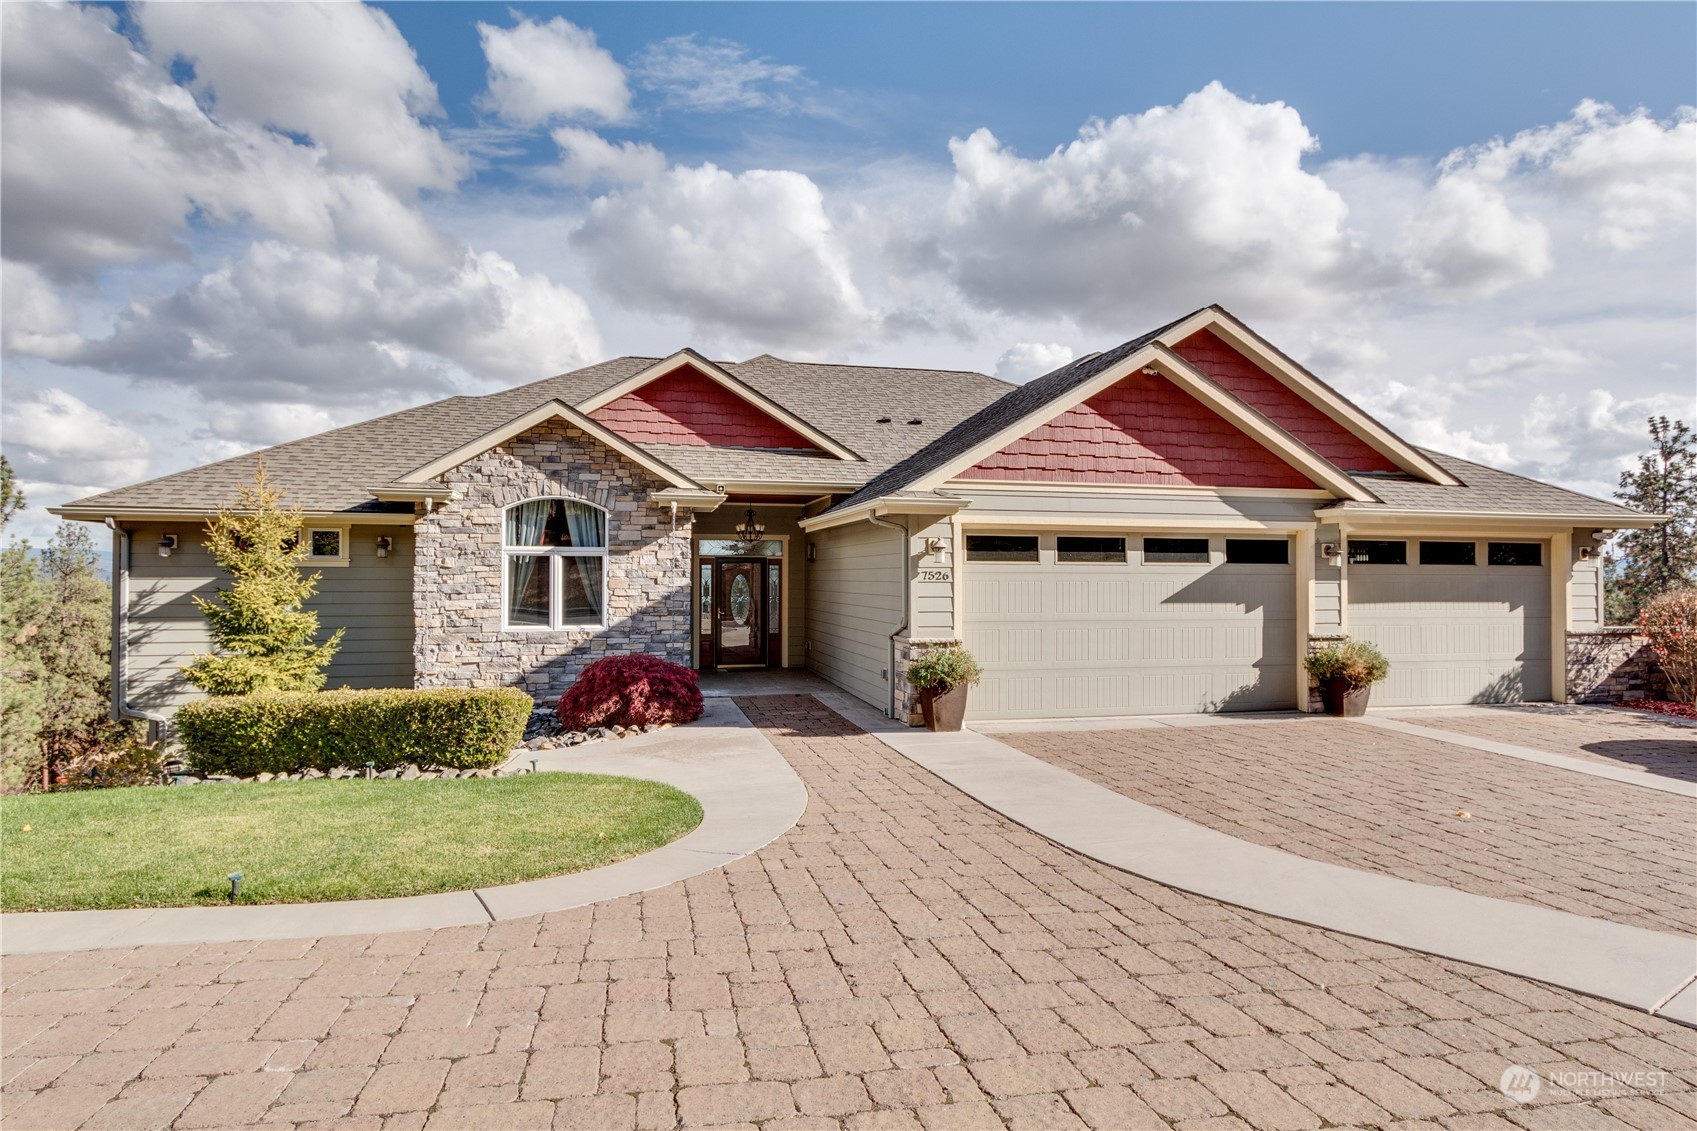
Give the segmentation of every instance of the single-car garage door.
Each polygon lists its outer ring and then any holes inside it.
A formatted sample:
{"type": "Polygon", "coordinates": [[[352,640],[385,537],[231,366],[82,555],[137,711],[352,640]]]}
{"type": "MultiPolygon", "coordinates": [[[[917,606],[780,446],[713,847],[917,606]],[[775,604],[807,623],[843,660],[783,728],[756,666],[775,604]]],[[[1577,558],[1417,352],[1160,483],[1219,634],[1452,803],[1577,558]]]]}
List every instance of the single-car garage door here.
{"type": "Polygon", "coordinates": [[[1080,534],[969,534],[958,567],[965,571],[964,641],[986,670],[969,696],[969,715],[981,719],[1093,716],[1291,708],[1295,698],[1294,576],[1285,538],[1234,539],[1080,534]]]}
{"type": "Polygon", "coordinates": [[[1389,677],[1373,689],[1371,703],[1380,706],[1549,700],[1550,696],[1549,570],[1546,544],[1498,541],[1350,540],[1348,550],[1348,634],[1377,644],[1391,662],[1389,677]]]}

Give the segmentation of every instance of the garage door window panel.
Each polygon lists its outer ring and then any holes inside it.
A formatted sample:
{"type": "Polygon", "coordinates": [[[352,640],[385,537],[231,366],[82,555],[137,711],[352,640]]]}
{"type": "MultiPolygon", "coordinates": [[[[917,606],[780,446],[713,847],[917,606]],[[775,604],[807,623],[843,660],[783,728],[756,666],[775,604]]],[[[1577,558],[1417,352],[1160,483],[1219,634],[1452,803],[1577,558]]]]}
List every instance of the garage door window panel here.
{"type": "Polygon", "coordinates": [[[966,540],[967,560],[975,562],[1021,562],[1036,563],[1039,559],[1038,538],[1034,536],[986,535],[967,535],[966,540]]]}
{"type": "Polygon", "coordinates": [[[1146,564],[1206,564],[1209,560],[1209,544],[1207,538],[1178,538],[1146,537],[1143,541],[1143,557],[1146,564]]]}
{"type": "Polygon", "coordinates": [[[1097,564],[1104,563],[1124,563],[1126,559],[1126,541],[1125,537],[1061,536],[1057,538],[1057,561],[1061,563],[1097,564]]]}
{"type": "Polygon", "coordinates": [[[1471,541],[1420,541],[1419,546],[1419,563],[1423,566],[1437,565],[1472,566],[1476,564],[1476,543],[1471,541]]]}
{"type": "Polygon", "coordinates": [[[1289,545],[1285,539],[1226,539],[1225,544],[1225,559],[1227,564],[1285,565],[1289,563],[1289,545]]]}
{"type": "Polygon", "coordinates": [[[1350,565],[1407,565],[1407,541],[1385,540],[1352,540],[1348,544],[1348,560],[1350,565]]]}
{"type": "Polygon", "coordinates": [[[1542,558],[1542,546],[1538,543],[1490,542],[1488,546],[1488,563],[1492,566],[1540,567],[1543,563],[1542,558]]]}

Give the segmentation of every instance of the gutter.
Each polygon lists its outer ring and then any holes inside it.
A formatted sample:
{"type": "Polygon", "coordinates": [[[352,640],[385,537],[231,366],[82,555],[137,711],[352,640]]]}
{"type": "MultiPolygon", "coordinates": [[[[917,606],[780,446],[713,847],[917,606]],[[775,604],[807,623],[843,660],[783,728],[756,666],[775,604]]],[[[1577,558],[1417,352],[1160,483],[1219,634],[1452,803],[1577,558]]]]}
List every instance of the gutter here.
{"type": "Polygon", "coordinates": [[[889,634],[888,701],[886,716],[898,722],[895,709],[896,697],[896,638],[909,629],[912,591],[907,576],[908,554],[911,535],[906,525],[895,523],[880,517],[875,509],[866,515],[867,521],[874,525],[898,531],[902,536],[898,543],[898,577],[902,593],[902,620],[896,629],[889,634]]]}
{"type": "Polygon", "coordinates": [[[148,725],[147,741],[151,744],[160,741],[162,727],[169,721],[164,715],[132,708],[127,701],[127,649],[129,614],[129,573],[131,538],[129,531],[119,526],[114,518],[108,516],[103,521],[113,531],[110,672],[110,716],[117,721],[145,721],[148,725]]]}

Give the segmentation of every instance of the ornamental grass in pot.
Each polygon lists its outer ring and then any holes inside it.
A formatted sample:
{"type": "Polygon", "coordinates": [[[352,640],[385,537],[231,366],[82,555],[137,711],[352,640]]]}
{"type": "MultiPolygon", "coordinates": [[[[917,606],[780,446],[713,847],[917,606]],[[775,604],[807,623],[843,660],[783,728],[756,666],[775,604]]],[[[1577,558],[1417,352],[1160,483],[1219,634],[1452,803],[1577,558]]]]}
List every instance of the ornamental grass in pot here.
{"type": "Polygon", "coordinates": [[[968,651],[956,645],[929,649],[910,664],[907,674],[909,682],[918,690],[924,725],[931,731],[958,731],[962,728],[969,686],[979,681],[982,669],[968,651]]]}
{"type": "Polygon", "coordinates": [[[1305,659],[1306,670],[1318,681],[1326,714],[1347,717],[1361,716],[1365,713],[1372,685],[1386,678],[1389,671],[1389,661],[1377,647],[1368,641],[1344,640],[1313,651],[1305,659]]]}

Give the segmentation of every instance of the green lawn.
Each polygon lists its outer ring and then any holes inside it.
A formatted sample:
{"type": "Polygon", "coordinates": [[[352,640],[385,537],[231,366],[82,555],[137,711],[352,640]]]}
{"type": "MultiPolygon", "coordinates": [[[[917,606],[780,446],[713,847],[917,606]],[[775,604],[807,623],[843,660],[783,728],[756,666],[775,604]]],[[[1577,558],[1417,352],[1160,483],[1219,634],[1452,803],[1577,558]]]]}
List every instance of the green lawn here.
{"type": "Polygon", "coordinates": [[[229,872],[242,871],[241,903],[281,903],[403,896],[473,888],[580,871],[630,857],[673,840],[699,825],[703,813],[695,798],[659,783],[587,774],[540,773],[493,779],[213,784],[132,788],[9,797],[0,802],[0,905],[5,911],[185,906],[226,902],[229,872]]]}

